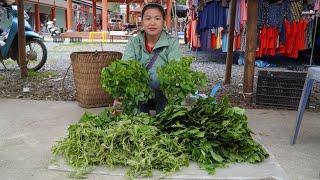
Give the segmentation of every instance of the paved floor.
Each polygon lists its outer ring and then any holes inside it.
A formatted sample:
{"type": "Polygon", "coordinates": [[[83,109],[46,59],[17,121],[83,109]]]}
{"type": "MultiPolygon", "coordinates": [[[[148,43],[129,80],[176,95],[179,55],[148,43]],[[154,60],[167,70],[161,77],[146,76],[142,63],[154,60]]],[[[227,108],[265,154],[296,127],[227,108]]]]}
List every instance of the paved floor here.
{"type": "MultiPolygon", "coordinates": [[[[80,116],[86,110],[81,108],[74,102],[33,101],[27,100],[0,99],[0,179],[63,179],[67,178],[67,173],[47,170],[51,154],[50,156],[50,148],[55,141],[60,139],[66,135],[68,125],[77,122],[80,116]]],[[[296,145],[292,147],[289,143],[295,120],[295,111],[253,110],[247,110],[250,126],[254,131],[259,139],[268,150],[272,153],[291,179],[304,180],[319,180],[320,162],[320,113],[305,112],[305,118],[302,124],[301,131],[296,145]]],[[[89,179],[112,179],[112,178],[101,175],[89,175],[89,179]]],[[[89,109],[93,112],[98,112],[102,109],[89,109]]]]}

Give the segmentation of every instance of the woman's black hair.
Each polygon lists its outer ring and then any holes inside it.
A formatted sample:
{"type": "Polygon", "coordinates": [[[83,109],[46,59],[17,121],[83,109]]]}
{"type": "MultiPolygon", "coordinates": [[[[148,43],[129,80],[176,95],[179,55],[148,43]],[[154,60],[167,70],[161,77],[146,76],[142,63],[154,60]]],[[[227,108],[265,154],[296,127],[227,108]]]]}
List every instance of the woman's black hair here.
{"type": "Polygon", "coordinates": [[[164,20],[165,18],[165,11],[163,7],[158,3],[152,2],[153,3],[148,3],[143,7],[142,12],[142,20],[146,10],[151,9],[158,9],[161,13],[164,20]]]}

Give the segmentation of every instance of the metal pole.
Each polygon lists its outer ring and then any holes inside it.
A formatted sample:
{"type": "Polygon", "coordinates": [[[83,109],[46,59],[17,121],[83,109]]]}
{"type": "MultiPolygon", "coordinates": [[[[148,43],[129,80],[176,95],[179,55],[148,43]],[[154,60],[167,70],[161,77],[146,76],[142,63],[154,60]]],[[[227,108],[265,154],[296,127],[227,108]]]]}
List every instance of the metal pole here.
{"type": "Polygon", "coordinates": [[[318,20],[318,14],[316,14],[316,18],[315,31],[313,37],[313,41],[312,50],[311,54],[310,61],[309,65],[311,66],[313,62],[313,58],[314,50],[315,42],[317,30],[318,20]]]}
{"type": "Polygon", "coordinates": [[[246,94],[251,95],[253,92],[254,72],[255,64],[256,51],[257,43],[257,26],[258,6],[258,1],[256,0],[248,0],[248,19],[247,24],[246,51],[245,63],[244,72],[244,82],[243,93],[246,94]]]}
{"type": "Polygon", "coordinates": [[[236,8],[237,0],[232,0],[231,2],[230,17],[229,15],[230,20],[229,33],[228,45],[228,49],[226,63],[226,70],[225,75],[224,84],[230,84],[232,70],[233,56],[233,52],[234,34],[235,24],[236,8]]]}
{"type": "Polygon", "coordinates": [[[24,9],[24,5],[23,0],[17,0],[18,8],[18,36],[19,58],[19,62],[21,73],[21,77],[27,77],[28,75],[27,65],[26,60],[26,45],[25,32],[25,28],[24,9]]]}

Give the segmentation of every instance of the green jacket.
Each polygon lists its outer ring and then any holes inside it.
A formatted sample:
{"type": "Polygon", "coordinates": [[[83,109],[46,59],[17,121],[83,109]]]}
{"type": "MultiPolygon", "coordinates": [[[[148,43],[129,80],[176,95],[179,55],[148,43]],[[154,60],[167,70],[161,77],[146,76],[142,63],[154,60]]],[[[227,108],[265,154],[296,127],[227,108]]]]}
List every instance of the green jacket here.
{"type": "Polygon", "coordinates": [[[157,43],[156,43],[152,53],[148,53],[145,47],[144,31],[141,31],[137,36],[130,38],[126,47],[123,55],[122,60],[138,60],[143,66],[147,66],[148,63],[153,56],[155,52],[158,52],[158,57],[149,72],[151,80],[151,87],[158,89],[159,87],[159,83],[157,79],[157,74],[156,72],[157,68],[162,66],[174,59],[178,61],[181,57],[180,47],[177,39],[173,37],[165,31],[162,31],[161,35],[157,43]]]}

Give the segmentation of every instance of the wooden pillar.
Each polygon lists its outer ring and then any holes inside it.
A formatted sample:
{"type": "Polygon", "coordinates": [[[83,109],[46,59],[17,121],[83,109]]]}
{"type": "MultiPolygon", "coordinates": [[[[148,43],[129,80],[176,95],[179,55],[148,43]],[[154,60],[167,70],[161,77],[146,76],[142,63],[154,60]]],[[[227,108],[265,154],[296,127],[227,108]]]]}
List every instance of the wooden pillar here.
{"type": "Polygon", "coordinates": [[[72,4],[72,0],[67,0],[67,31],[70,31],[68,32],[72,31],[72,21],[73,17],[72,19],[73,13],[72,4]]]}
{"type": "Polygon", "coordinates": [[[27,65],[26,58],[26,43],[25,32],[25,28],[24,9],[24,5],[23,0],[16,0],[16,2],[18,6],[18,40],[19,58],[19,62],[21,73],[21,77],[27,77],[28,75],[27,65]]]}
{"type": "Polygon", "coordinates": [[[36,32],[40,32],[41,28],[40,13],[39,5],[39,1],[34,4],[35,14],[35,30],[36,32]]]}
{"type": "Polygon", "coordinates": [[[230,14],[229,19],[230,17],[229,35],[228,44],[228,49],[226,63],[226,67],[224,83],[225,85],[230,84],[232,69],[233,58],[233,54],[234,48],[233,50],[234,39],[235,21],[236,12],[236,8],[237,0],[231,0],[231,5],[230,14]]]}
{"type": "Polygon", "coordinates": [[[126,23],[129,23],[130,21],[130,4],[127,4],[126,7],[126,23]]]}
{"type": "Polygon", "coordinates": [[[56,9],[55,0],[53,2],[53,6],[51,8],[51,20],[52,22],[55,18],[56,20],[56,9]]]}
{"type": "Polygon", "coordinates": [[[65,14],[65,26],[67,30],[68,24],[67,11],[67,9],[64,10],[65,14]]]}
{"type": "Polygon", "coordinates": [[[102,29],[103,31],[107,31],[108,29],[108,1],[106,0],[102,0],[102,29]]]}
{"type": "Polygon", "coordinates": [[[254,0],[248,0],[248,11],[247,32],[246,43],[247,41],[246,48],[245,62],[244,73],[244,82],[243,93],[246,94],[251,95],[253,92],[254,73],[257,42],[257,26],[258,6],[258,1],[254,0]]]}
{"type": "Polygon", "coordinates": [[[92,0],[92,8],[93,18],[92,22],[93,20],[92,25],[92,29],[93,31],[97,31],[97,20],[96,5],[96,0],[92,0]]]}
{"type": "Polygon", "coordinates": [[[167,0],[167,4],[166,15],[166,27],[168,32],[171,32],[171,16],[172,2],[171,0],[167,0]]]}

